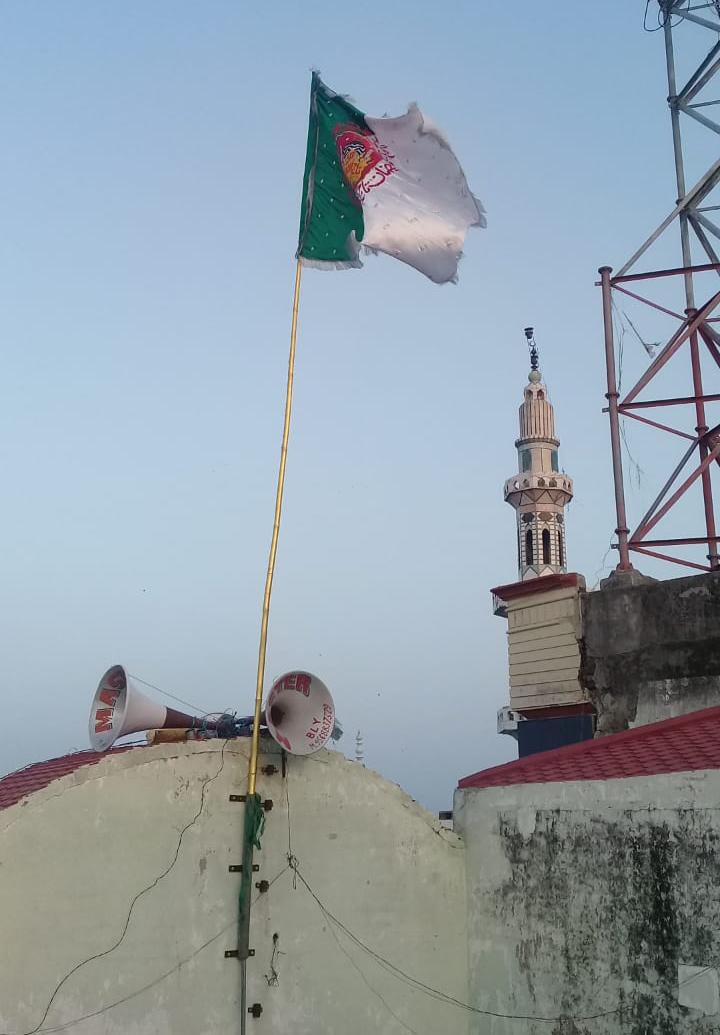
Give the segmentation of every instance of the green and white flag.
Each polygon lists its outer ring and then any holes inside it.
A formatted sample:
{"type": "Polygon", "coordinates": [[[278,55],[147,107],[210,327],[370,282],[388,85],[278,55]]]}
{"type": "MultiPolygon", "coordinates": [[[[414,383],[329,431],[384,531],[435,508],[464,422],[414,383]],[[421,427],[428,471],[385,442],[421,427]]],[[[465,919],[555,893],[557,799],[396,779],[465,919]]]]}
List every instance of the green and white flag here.
{"type": "Polygon", "coordinates": [[[466,233],[469,227],[486,225],[483,207],[469,190],[462,168],[441,131],[413,104],[404,116],[393,118],[370,118],[324,84],[313,72],[299,242],[297,256],[304,265],[335,269],[360,267],[360,246],[392,256],[418,269],[436,283],[455,281],[466,233]]]}

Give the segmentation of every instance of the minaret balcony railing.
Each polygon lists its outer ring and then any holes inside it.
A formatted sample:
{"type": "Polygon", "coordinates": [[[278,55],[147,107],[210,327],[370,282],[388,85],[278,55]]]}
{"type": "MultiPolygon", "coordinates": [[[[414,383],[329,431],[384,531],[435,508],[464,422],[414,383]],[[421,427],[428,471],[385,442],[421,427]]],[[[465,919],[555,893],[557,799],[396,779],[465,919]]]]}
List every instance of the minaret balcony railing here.
{"type": "Polygon", "coordinates": [[[558,497],[553,501],[565,505],[573,495],[573,482],[571,477],[556,473],[537,474],[529,472],[507,479],[504,489],[504,498],[509,501],[511,497],[525,493],[532,492],[539,495],[549,492],[552,497],[558,497]]]}

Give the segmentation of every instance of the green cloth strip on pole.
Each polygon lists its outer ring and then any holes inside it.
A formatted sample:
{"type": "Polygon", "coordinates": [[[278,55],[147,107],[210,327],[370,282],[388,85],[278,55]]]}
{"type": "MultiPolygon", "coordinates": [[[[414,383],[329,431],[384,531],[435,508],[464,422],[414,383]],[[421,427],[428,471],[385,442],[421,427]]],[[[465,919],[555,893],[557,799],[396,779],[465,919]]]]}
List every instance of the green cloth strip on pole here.
{"type": "Polygon", "coordinates": [[[249,935],[253,869],[253,857],[254,849],[261,850],[261,839],[265,824],[265,813],[259,794],[248,796],[246,803],[243,833],[242,870],[239,897],[238,936],[238,954],[240,959],[247,959],[249,955],[249,935]]]}

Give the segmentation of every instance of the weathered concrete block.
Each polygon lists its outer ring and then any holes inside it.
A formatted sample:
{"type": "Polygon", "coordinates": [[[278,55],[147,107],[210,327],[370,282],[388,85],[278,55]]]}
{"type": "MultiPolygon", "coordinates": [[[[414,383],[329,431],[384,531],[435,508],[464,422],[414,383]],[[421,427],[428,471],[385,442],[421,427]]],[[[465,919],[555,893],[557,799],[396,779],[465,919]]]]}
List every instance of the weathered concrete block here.
{"type": "Polygon", "coordinates": [[[631,725],[658,720],[720,703],[720,574],[710,573],[664,581],[629,578],[627,574],[606,580],[600,590],[586,594],[583,603],[583,623],[581,681],[597,710],[597,731],[599,735],[619,731],[631,725]]]}

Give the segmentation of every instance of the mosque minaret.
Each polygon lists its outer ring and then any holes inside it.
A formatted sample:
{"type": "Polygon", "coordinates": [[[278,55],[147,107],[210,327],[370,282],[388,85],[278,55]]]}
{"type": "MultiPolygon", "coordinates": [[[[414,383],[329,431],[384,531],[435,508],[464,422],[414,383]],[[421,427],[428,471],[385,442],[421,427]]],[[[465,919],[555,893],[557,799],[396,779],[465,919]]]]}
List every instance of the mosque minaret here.
{"type": "Polygon", "coordinates": [[[518,454],[518,472],[506,481],[504,492],[505,500],[516,510],[519,579],[523,581],[567,572],[565,508],[573,496],[573,480],[559,470],[558,454],[559,444],[555,431],[554,413],[538,364],[538,352],[532,328],[527,327],[525,333],[530,351],[531,367],[519,412],[519,437],[515,443],[518,454]]]}

